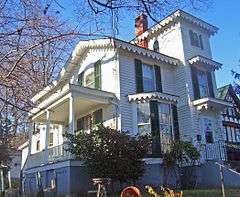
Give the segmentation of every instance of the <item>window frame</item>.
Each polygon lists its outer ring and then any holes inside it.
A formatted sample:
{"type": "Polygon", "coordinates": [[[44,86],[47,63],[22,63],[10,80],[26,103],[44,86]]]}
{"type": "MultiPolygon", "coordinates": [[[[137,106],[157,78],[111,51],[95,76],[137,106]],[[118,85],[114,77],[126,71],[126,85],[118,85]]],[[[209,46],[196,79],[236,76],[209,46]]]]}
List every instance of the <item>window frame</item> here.
{"type": "Polygon", "coordinates": [[[51,147],[54,145],[54,132],[49,132],[49,139],[48,146],[51,147]]]}
{"type": "Polygon", "coordinates": [[[143,92],[151,92],[156,91],[156,77],[154,65],[146,64],[147,63],[142,63],[142,76],[143,88],[143,92]],[[151,69],[152,73],[152,77],[154,78],[149,78],[145,76],[144,75],[145,72],[143,71],[145,70],[144,67],[152,68],[151,69]],[[151,89],[147,90],[145,86],[146,86],[144,82],[145,82],[146,79],[150,81],[151,79],[152,83],[152,87],[154,87],[150,90],[151,89]]]}
{"type": "MultiPolygon", "coordinates": [[[[170,141],[174,140],[174,134],[173,119],[173,114],[171,104],[172,103],[159,101],[157,99],[158,105],[158,113],[159,123],[160,141],[160,145],[161,153],[163,153],[169,150],[171,143],[170,141]],[[160,111],[161,105],[167,105],[168,107],[169,112],[168,115],[168,124],[161,122],[161,120],[160,114],[167,114],[165,113],[161,113],[161,109],[160,111]],[[161,141],[163,140],[162,138],[163,134],[161,130],[161,125],[167,126],[168,128],[168,134],[170,135],[169,142],[169,143],[161,141]]],[[[137,105],[137,132],[139,135],[150,134],[152,137],[152,130],[150,105],[150,101],[148,102],[138,102],[137,105]],[[139,122],[139,106],[144,104],[147,105],[148,109],[148,111],[147,109],[148,115],[147,116],[149,117],[147,122],[139,122]],[[140,131],[139,127],[147,125],[148,125],[149,129],[149,131],[147,132],[140,132],[140,131]]],[[[148,155],[150,156],[154,156],[155,154],[152,149],[151,150],[148,155]]],[[[151,146],[152,148],[152,145],[151,146]]]]}
{"type": "Polygon", "coordinates": [[[137,128],[138,132],[136,132],[140,135],[147,134],[151,134],[151,124],[150,109],[150,104],[149,102],[145,102],[143,103],[139,102],[138,104],[137,102],[137,128]],[[148,115],[147,114],[148,118],[148,122],[139,122],[139,116],[140,112],[139,114],[140,105],[147,105],[147,109],[148,107],[147,111],[148,115]],[[145,126],[147,125],[149,126],[149,130],[148,132],[140,133],[139,131],[139,127],[145,126]]]}
{"type": "Polygon", "coordinates": [[[36,152],[39,152],[40,150],[40,140],[37,140],[36,145],[36,152]]]}
{"type": "Polygon", "coordinates": [[[84,80],[84,86],[88,88],[95,88],[95,82],[94,71],[93,71],[89,72],[89,73],[85,75],[84,80]],[[89,76],[92,75],[91,77],[92,79],[93,80],[87,83],[87,77],[89,76]]]}
{"type": "Polygon", "coordinates": [[[153,51],[158,52],[159,52],[159,43],[157,39],[156,39],[153,44],[153,51]]]}
{"type": "Polygon", "coordinates": [[[214,124],[212,118],[208,117],[203,117],[202,120],[202,127],[205,138],[205,143],[208,144],[213,144],[215,142],[214,137],[214,124]],[[211,125],[211,130],[209,131],[205,130],[207,129],[206,126],[206,122],[205,122],[207,119],[208,123],[207,123],[208,125],[210,121],[211,125]],[[211,135],[210,138],[208,138],[209,134],[211,135]]]}
{"type": "Polygon", "coordinates": [[[207,71],[202,71],[204,70],[197,69],[197,77],[199,90],[199,94],[200,98],[209,97],[210,97],[210,88],[208,82],[207,71]],[[206,84],[202,85],[202,81],[200,79],[200,75],[204,76],[205,83],[206,84]],[[203,94],[202,96],[202,91],[200,90],[203,90],[204,89],[206,94],[203,94]]]}
{"type": "Polygon", "coordinates": [[[203,43],[202,34],[196,32],[191,29],[189,31],[189,35],[191,46],[193,46],[199,48],[203,50],[204,48],[203,43]]]}

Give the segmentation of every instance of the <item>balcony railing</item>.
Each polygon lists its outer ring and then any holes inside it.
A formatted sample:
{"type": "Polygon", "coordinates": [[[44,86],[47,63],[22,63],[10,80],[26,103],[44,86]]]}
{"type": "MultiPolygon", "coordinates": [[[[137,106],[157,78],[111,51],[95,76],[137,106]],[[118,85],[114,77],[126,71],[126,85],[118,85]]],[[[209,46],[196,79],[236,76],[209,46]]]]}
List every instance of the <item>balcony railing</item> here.
{"type": "Polygon", "coordinates": [[[68,160],[73,158],[73,156],[70,152],[66,151],[67,145],[65,144],[60,144],[62,145],[55,146],[48,149],[49,150],[44,150],[40,152],[33,154],[31,154],[27,160],[26,164],[26,168],[31,168],[40,166],[55,162],[68,160]],[[47,151],[47,154],[46,152],[47,151]]]}

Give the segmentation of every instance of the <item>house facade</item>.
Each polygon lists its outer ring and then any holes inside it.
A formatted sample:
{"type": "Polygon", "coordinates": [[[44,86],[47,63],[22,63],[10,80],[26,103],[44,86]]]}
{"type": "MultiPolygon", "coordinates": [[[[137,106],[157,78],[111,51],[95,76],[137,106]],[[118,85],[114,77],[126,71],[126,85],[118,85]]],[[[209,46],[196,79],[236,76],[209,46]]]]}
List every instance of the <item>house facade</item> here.
{"type": "Polygon", "coordinates": [[[232,107],[229,107],[225,109],[222,113],[222,123],[224,127],[224,140],[226,141],[227,145],[227,157],[230,163],[234,166],[239,168],[240,160],[240,108],[240,101],[234,90],[234,89],[231,84],[222,87],[218,89],[218,98],[232,103],[232,107]]]}
{"type": "MultiPolygon", "coordinates": [[[[163,174],[161,154],[167,150],[171,141],[178,140],[191,141],[201,152],[200,166],[205,164],[209,161],[215,161],[222,162],[226,160],[226,151],[224,143],[224,135],[221,114],[224,109],[232,106],[231,103],[217,98],[217,90],[214,70],[221,69],[221,64],[215,61],[212,56],[209,39],[217,32],[217,28],[181,10],[177,10],[154,26],[148,29],[146,15],[141,15],[136,18],[135,24],[136,30],[136,37],[129,42],[111,38],[82,41],[78,43],[71,56],[60,73],[58,80],[54,82],[36,95],[31,99],[36,106],[30,113],[32,121],[32,131],[29,137],[29,149],[27,158],[23,168],[23,190],[30,195],[42,188],[46,191],[55,191],[59,195],[78,194],[87,190],[90,181],[84,169],[82,161],[76,161],[72,155],[64,149],[66,140],[62,134],[68,132],[73,134],[79,130],[90,131],[94,124],[101,122],[105,125],[120,130],[129,130],[133,135],[148,133],[152,135],[153,140],[150,158],[145,159],[146,167],[146,173],[142,179],[142,183],[148,183],[159,185],[163,183],[163,174]]],[[[203,176],[200,181],[204,183],[207,178],[203,176]]]]}

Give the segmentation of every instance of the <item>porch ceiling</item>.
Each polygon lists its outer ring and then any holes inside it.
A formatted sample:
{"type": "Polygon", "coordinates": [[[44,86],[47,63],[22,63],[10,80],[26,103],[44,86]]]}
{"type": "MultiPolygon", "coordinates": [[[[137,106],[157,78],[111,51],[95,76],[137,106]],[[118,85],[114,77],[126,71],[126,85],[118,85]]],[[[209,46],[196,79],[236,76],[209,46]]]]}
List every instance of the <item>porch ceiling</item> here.
{"type": "MultiPolygon", "coordinates": [[[[69,107],[70,103],[69,99],[66,99],[58,105],[49,110],[50,112],[50,122],[53,123],[60,124],[64,124],[68,123],[69,115],[69,107]]],[[[77,97],[75,98],[74,99],[74,111],[75,117],[83,115],[92,111],[94,111],[94,109],[102,107],[106,105],[107,104],[103,104],[90,100],[77,97]]],[[[46,121],[46,113],[43,113],[34,120],[38,122],[45,123],[46,121]]]]}
{"type": "Polygon", "coordinates": [[[76,85],[66,84],[68,85],[64,86],[62,91],[51,96],[32,110],[32,114],[31,116],[33,121],[38,122],[46,122],[46,110],[50,111],[50,119],[53,123],[60,124],[66,123],[68,121],[69,115],[70,98],[73,98],[74,117],[82,115],[80,114],[85,114],[92,111],[97,108],[100,108],[104,106],[109,105],[116,102],[115,94],[108,92],[103,91],[94,89],[81,87],[76,85]]]}

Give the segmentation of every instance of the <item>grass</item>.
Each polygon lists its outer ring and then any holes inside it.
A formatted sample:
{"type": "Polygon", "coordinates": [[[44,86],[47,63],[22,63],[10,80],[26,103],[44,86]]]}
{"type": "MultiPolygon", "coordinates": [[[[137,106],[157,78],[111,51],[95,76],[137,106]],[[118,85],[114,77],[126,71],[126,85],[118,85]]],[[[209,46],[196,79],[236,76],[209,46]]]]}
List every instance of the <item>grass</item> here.
{"type": "MultiPolygon", "coordinates": [[[[209,189],[207,190],[184,190],[183,193],[183,197],[222,197],[222,194],[220,189],[209,189]]],[[[238,189],[227,189],[225,192],[226,197],[240,197],[240,188],[238,189]]],[[[119,193],[114,195],[109,195],[109,197],[120,197],[119,193]]],[[[146,193],[141,196],[143,197],[153,197],[146,193]]],[[[164,197],[162,194],[161,197],[164,197]]]]}

